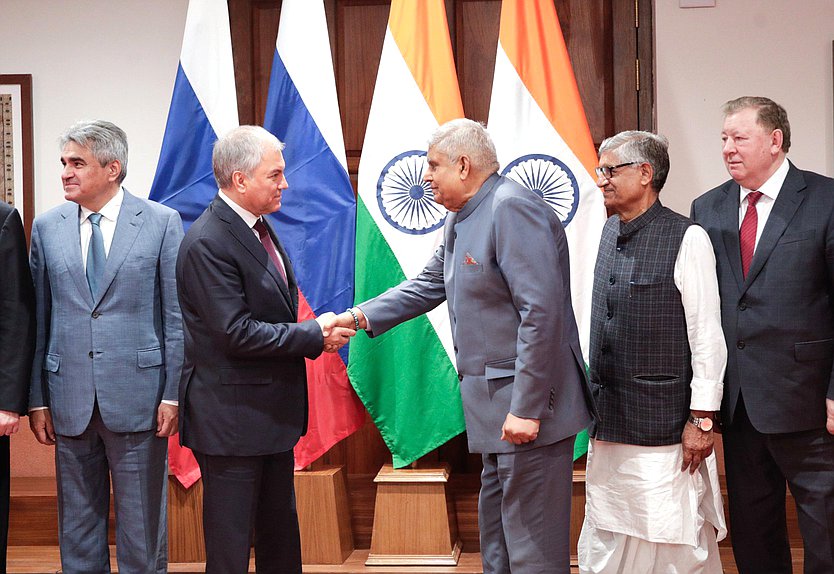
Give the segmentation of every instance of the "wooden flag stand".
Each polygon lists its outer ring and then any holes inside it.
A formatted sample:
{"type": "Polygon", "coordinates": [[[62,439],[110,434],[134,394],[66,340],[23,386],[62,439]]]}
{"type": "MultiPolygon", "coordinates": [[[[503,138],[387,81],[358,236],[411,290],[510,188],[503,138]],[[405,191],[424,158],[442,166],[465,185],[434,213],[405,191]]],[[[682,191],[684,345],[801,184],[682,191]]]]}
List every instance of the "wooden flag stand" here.
{"type": "Polygon", "coordinates": [[[458,535],[454,505],[446,488],[449,476],[449,467],[445,464],[436,464],[429,468],[394,469],[391,464],[385,464],[375,479],[377,490],[370,552],[365,565],[370,566],[420,565],[437,566],[457,566],[462,547],[458,535]]]}
{"type": "Polygon", "coordinates": [[[303,564],[343,564],[354,549],[349,508],[347,499],[345,473],[341,465],[313,470],[303,470],[294,472],[294,479],[303,564]]]}

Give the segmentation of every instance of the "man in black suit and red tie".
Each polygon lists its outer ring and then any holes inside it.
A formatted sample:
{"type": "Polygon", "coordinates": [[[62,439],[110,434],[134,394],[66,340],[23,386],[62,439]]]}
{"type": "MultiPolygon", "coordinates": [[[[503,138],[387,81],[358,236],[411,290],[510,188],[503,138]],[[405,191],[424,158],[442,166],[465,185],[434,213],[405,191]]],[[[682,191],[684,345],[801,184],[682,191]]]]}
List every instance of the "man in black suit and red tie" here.
{"type": "Polygon", "coordinates": [[[182,443],[193,450],[203,477],[206,566],[207,574],[242,574],[248,572],[250,541],[253,528],[257,571],[261,573],[301,574],[301,553],[293,486],[293,446],[306,431],[308,410],[305,358],[315,358],[323,351],[335,352],[354,334],[354,330],[334,326],[335,314],[326,314],[298,324],[298,288],[290,261],[278,238],[263,216],[280,209],[282,193],[288,186],[284,173],[283,143],[261,127],[240,126],[216,142],[213,152],[213,168],[220,190],[210,205],[191,227],[181,245],[177,266],[177,282],[185,329],[185,362],[180,389],[180,434],[182,443]]]}
{"type": "Polygon", "coordinates": [[[34,351],[35,326],[34,321],[34,295],[32,278],[29,266],[25,234],[20,216],[16,209],[0,200],[0,277],[0,572],[5,572],[8,525],[10,479],[10,435],[19,431],[19,415],[27,412],[28,389],[34,351]]]}
{"type": "Polygon", "coordinates": [[[785,157],[790,147],[790,127],[785,109],[766,97],[742,97],[724,104],[723,159],[732,179],[693,201],[692,218],[708,231],[716,254],[723,327],[728,348],[728,362],[722,407],[731,535],[736,562],[741,574],[790,574],[792,570],[785,511],[786,482],[796,502],[804,547],[805,574],[831,574],[834,570],[834,379],[831,368],[834,357],[834,179],[798,169],[785,157]]]}

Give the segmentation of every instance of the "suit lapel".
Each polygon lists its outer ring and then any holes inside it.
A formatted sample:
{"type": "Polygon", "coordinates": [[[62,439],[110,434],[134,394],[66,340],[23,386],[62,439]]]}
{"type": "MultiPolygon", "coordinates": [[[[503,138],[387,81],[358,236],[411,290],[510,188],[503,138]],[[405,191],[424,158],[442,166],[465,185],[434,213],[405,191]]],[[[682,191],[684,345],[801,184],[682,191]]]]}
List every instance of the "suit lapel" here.
{"type": "Polygon", "coordinates": [[[788,174],[774,204],[756,248],[744,286],[745,290],[753,282],[761,270],[804,199],[804,195],[800,193],[805,187],[804,179],[797,169],[791,164],[788,174]]]}
{"type": "Polygon", "coordinates": [[[98,292],[95,296],[95,305],[99,303],[115,278],[118,271],[126,259],[139,234],[144,222],[142,214],[144,207],[141,202],[124,190],[124,196],[117,220],[115,229],[98,292]]]}
{"type": "MultiPolygon", "coordinates": [[[[289,308],[294,312],[296,308],[291,297],[287,286],[277,270],[270,263],[268,254],[252,230],[246,224],[220,197],[216,196],[211,205],[212,211],[229,226],[229,231],[250,255],[271,275],[289,308]]],[[[276,241],[279,251],[286,262],[286,256],[280,244],[276,241]]],[[[288,282],[291,273],[287,264],[288,282]]]]}
{"type": "Polygon", "coordinates": [[[62,212],[59,232],[61,246],[65,262],[73,281],[84,300],[92,307],[93,301],[86,275],[84,263],[81,252],[79,215],[78,206],[74,204],[68,204],[67,208],[62,212]]]}
{"type": "Polygon", "coordinates": [[[726,255],[730,266],[736,279],[739,290],[743,287],[744,279],[741,263],[739,232],[739,223],[738,219],[740,188],[735,182],[730,182],[725,191],[726,196],[723,201],[718,207],[719,215],[726,255]]]}

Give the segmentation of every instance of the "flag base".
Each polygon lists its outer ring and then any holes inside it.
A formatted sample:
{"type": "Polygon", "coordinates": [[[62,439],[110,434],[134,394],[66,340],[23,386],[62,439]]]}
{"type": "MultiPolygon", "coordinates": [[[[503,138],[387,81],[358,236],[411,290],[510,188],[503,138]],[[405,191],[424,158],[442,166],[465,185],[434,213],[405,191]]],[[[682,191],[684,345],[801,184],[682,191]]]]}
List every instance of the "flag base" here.
{"type": "Polygon", "coordinates": [[[375,478],[377,490],[370,552],[365,564],[369,566],[391,566],[400,565],[453,566],[458,563],[462,547],[458,537],[456,517],[453,504],[447,491],[449,467],[444,464],[429,468],[409,469],[394,469],[392,465],[386,463],[375,478]]]}
{"type": "Polygon", "coordinates": [[[345,482],[345,473],[342,466],[312,470],[301,470],[294,473],[295,493],[301,541],[302,564],[342,564],[354,550],[352,531],[345,482]]]}

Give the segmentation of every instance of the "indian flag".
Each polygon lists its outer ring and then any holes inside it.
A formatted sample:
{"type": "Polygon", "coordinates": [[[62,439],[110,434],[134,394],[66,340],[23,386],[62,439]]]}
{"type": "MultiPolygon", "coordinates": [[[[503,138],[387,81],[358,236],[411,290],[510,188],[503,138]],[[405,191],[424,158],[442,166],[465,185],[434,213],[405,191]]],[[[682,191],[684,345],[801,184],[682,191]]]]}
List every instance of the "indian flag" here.
{"type": "MultiPolygon", "coordinates": [[[[355,301],[362,302],[418,274],[440,243],[446,210],[433,201],[430,188],[422,182],[428,136],[441,124],[464,115],[455,71],[443,0],[392,0],[358,174],[355,301]]],[[[351,342],[348,373],[355,390],[369,412],[393,456],[394,467],[403,467],[465,430],[447,309],[445,303],[426,315],[407,322],[373,340],[361,335],[351,342]]]]}
{"type": "MultiPolygon", "coordinates": [[[[564,225],[570,248],[572,299],[586,365],[588,355],[593,274],[601,232],[606,216],[603,200],[592,175],[597,162],[595,150],[554,5],[552,0],[503,0],[488,127],[496,146],[502,174],[539,193],[558,214],[564,225]]],[[[577,439],[575,458],[587,451],[587,434],[577,439]]]]}

